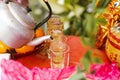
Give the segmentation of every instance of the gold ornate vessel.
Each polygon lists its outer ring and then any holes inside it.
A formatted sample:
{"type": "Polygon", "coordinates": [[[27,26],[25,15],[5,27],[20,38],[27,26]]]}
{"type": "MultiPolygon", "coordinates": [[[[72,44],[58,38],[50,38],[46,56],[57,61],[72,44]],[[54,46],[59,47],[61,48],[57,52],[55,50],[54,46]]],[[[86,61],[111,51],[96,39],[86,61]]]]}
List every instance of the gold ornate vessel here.
{"type": "Polygon", "coordinates": [[[108,58],[113,62],[116,62],[120,68],[120,23],[116,24],[115,26],[111,27],[108,34],[106,43],[105,48],[108,58]]]}
{"type": "Polygon", "coordinates": [[[96,36],[96,46],[99,48],[103,48],[106,42],[107,36],[110,28],[120,21],[120,0],[111,0],[111,1],[106,8],[104,12],[101,16],[103,18],[107,21],[107,23],[103,25],[104,24],[99,24],[99,27],[98,32],[96,36]]]}
{"type": "Polygon", "coordinates": [[[120,0],[111,0],[111,1],[108,5],[105,12],[102,14],[102,17],[105,18],[106,22],[107,20],[107,24],[104,25],[100,24],[99,23],[99,28],[96,39],[97,39],[96,44],[97,47],[100,48],[104,48],[108,57],[109,58],[111,62],[116,62],[120,68],[120,22],[119,24],[120,20],[120,0]]]}

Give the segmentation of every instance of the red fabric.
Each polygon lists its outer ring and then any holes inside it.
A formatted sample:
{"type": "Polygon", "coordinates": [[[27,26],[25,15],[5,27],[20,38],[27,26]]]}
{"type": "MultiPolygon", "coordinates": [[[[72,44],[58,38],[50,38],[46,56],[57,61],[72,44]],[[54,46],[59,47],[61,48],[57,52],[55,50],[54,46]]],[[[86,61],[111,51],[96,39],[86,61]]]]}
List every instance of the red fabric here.
{"type": "MultiPolygon", "coordinates": [[[[102,60],[103,62],[108,63],[109,61],[106,55],[104,50],[95,49],[95,48],[93,49],[87,46],[83,46],[85,45],[83,44],[80,37],[76,36],[67,36],[67,43],[70,47],[70,64],[68,65],[72,66],[77,65],[81,65],[80,62],[82,58],[88,50],[91,50],[93,52],[93,56],[98,58],[102,60]]],[[[16,60],[24,64],[26,67],[31,68],[35,66],[43,68],[44,67],[50,67],[50,61],[47,56],[44,56],[40,55],[40,53],[36,54],[35,54],[28,56],[20,58],[19,58],[16,60]]]]}

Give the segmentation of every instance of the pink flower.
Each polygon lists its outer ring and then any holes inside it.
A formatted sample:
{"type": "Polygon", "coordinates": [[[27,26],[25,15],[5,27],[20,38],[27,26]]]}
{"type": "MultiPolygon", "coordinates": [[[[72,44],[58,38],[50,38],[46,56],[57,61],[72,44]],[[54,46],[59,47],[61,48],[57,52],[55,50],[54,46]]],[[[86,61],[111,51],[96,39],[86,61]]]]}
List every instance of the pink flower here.
{"type": "Polygon", "coordinates": [[[11,60],[2,60],[1,64],[0,65],[2,75],[1,73],[1,79],[4,80],[32,80],[33,79],[32,72],[27,68],[18,62],[11,60]]]}
{"type": "Polygon", "coordinates": [[[87,77],[92,79],[95,80],[119,80],[120,76],[120,71],[117,66],[116,63],[112,63],[110,64],[96,65],[92,65],[91,68],[90,72],[91,70],[91,72],[94,71],[96,72],[93,74],[88,74],[87,77]]]}
{"type": "Polygon", "coordinates": [[[25,66],[20,63],[16,61],[10,60],[2,60],[1,64],[0,65],[2,75],[1,73],[1,79],[4,80],[60,80],[68,78],[75,70],[75,66],[61,69],[44,68],[41,68],[35,67],[31,69],[26,68],[25,66]]]}

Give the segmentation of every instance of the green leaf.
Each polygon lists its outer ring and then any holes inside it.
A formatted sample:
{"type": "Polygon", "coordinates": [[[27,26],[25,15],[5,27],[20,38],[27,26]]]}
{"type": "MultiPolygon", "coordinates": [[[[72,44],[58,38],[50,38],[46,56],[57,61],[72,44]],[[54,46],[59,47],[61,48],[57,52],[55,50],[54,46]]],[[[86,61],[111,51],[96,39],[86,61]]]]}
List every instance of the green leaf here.
{"type": "Polygon", "coordinates": [[[102,63],[101,60],[95,57],[93,59],[92,57],[92,62],[96,63],[99,64],[97,63],[102,63]]]}
{"type": "Polygon", "coordinates": [[[82,60],[83,66],[84,64],[85,71],[88,71],[92,62],[91,55],[92,54],[91,51],[88,51],[85,55],[82,60]]]}
{"type": "Polygon", "coordinates": [[[100,0],[99,4],[99,8],[105,8],[111,0],[100,0]]]}
{"type": "Polygon", "coordinates": [[[78,17],[82,14],[85,9],[84,7],[77,5],[75,5],[74,10],[76,17],[78,17]]]}
{"type": "Polygon", "coordinates": [[[77,66],[77,72],[70,77],[69,80],[86,80],[82,70],[81,70],[79,66],[77,66]]]}
{"type": "Polygon", "coordinates": [[[89,44],[89,42],[88,38],[84,37],[86,36],[81,36],[82,43],[86,46],[90,45],[89,44]]]}
{"type": "Polygon", "coordinates": [[[96,4],[97,0],[92,0],[92,5],[94,6],[92,6],[95,11],[96,8],[96,4]]]}
{"type": "Polygon", "coordinates": [[[97,18],[97,23],[100,24],[104,25],[108,23],[107,22],[105,18],[97,18]]]}
{"type": "Polygon", "coordinates": [[[89,36],[90,36],[95,23],[94,24],[95,21],[94,16],[90,14],[86,14],[85,16],[86,22],[85,26],[84,24],[86,35],[89,36]]]}

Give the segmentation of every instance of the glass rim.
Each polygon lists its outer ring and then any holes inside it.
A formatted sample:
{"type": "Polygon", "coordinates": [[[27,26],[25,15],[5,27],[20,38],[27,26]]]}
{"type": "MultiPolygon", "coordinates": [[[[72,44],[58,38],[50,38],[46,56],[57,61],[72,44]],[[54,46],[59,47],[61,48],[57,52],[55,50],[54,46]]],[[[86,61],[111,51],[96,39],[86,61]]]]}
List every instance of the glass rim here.
{"type": "Polygon", "coordinates": [[[54,53],[59,52],[67,53],[70,52],[70,47],[67,45],[66,44],[66,49],[63,51],[55,51],[51,49],[50,50],[49,48],[50,52],[54,53]]]}

